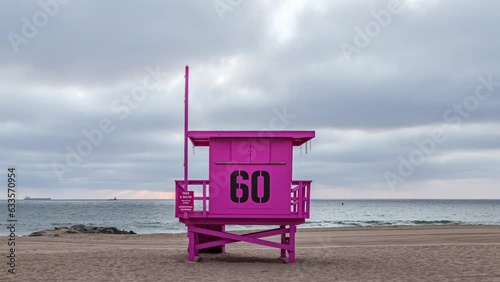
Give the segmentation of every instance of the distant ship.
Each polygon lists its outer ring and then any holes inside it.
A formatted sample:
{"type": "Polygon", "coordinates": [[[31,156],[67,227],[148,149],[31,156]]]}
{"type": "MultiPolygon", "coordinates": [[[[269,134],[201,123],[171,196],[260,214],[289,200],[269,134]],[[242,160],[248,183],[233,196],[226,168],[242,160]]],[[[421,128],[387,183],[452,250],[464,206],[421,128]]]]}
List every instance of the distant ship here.
{"type": "Polygon", "coordinates": [[[115,196],[113,199],[109,199],[108,201],[116,201],[117,199],[115,196]]]}
{"type": "Polygon", "coordinates": [[[28,196],[27,196],[23,199],[26,200],[51,200],[51,198],[32,198],[28,196]]]}

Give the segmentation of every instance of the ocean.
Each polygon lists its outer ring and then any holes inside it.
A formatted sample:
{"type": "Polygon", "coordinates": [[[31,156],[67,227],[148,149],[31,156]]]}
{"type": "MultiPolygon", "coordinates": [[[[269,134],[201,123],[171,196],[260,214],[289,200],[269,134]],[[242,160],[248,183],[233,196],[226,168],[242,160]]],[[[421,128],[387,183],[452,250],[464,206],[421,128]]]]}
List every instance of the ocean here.
{"type": "MultiPolygon", "coordinates": [[[[494,225],[500,225],[500,200],[311,200],[311,218],[298,228],[323,227],[374,226],[414,225],[467,225],[471,224],[494,225]]],[[[80,224],[111,227],[133,231],[140,234],[161,233],[178,233],[185,232],[185,228],[174,216],[175,201],[171,200],[119,200],[115,201],[99,200],[69,200],[29,201],[17,200],[16,205],[16,235],[27,235],[33,232],[56,227],[80,224]]],[[[0,235],[5,236],[9,234],[7,229],[8,221],[7,200],[0,200],[0,235]]],[[[227,230],[255,229],[259,226],[231,226],[227,230]]]]}

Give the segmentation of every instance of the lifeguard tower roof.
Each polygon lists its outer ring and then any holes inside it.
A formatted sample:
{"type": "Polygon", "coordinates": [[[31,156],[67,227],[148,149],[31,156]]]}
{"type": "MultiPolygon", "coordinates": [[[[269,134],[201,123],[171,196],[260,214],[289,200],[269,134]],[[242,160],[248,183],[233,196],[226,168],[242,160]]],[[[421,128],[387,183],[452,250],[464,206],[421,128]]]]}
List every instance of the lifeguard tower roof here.
{"type": "Polygon", "coordinates": [[[187,136],[191,141],[194,146],[210,146],[210,139],[231,138],[242,138],[247,139],[251,138],[266,139],[292,139],[292,146],[298,146],[302,145],[316,136],[314,131],[188,131],[187,136]]]}

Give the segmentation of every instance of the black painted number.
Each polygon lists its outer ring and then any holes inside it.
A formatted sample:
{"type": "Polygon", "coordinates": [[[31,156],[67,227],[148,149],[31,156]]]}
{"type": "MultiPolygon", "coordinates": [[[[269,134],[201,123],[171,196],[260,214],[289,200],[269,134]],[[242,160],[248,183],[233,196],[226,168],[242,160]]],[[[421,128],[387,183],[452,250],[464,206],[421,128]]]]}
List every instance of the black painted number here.
{"type": "Polygon", "coordinates": [[[238,183],[237,180],[237,176],[241,176],[243,180],[248,180],[248,173],[245,171],[234,171],[231,175],[231,184],[230,197],[233,202],[238,203],[243,203],[247,201],[248,199],[248,187],[246,184],[238,183]],[[237,192],[238,188],[242,190],[242,195],[241,197],[237,197],[237,192]]]}
{"type": "Polygon", "coordinates": [[[270,176],[268,172],[266,171],[255,171],[252,175],[252,200],[256,203],[265,203],[269,201],[270,195],[270,176]],[[264,194],[262,198],[258,197],[258,179],[261,175],[264,179],[264,194]]]}
{"type": "MultiPolygon", "coordinates": [[[[270,197],[270,174],[266,171],[256,171],[252,174],[251,183],[251,193],[252,201],[256,203],[265,203],[269,201],[270,197]],[[264,195],[261,197],[258,196],[258,189],[259,177],[263,177],[264,189],[264,195]]],[[[238,203],[244,203],[248,200],[249,192],[249,186],[243,183],[238,183],[237,178],[238,176],[242,176],[242,180],[249,180],[249,176],[246,171],[240,170],[242,171],[234,171],[231,175],[231,184],[230,197],[233,202],[238,203]],[[242,189],[241,197],[238,197],[237,194],[238,189],[242,189]]]]}

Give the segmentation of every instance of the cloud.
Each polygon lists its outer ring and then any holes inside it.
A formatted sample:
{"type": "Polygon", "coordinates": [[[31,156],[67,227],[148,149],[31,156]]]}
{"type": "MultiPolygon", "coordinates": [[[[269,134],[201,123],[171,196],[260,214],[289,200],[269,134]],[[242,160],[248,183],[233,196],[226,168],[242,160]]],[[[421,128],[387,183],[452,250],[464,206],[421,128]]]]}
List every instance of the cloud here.
{"type": "MultiPolygon", "coordinates": [[[[287,130],[306,129],[317,130],[312,152],[306,155],[295,149],[294,177],[313,179],[317,197],[402,197],[499,197],[491,190],[499,184],[499,161],[500,75],[498,71],[500,42],[495,29],[500,23],[496,14],[500,4],[495,2],[403,1],[405,8],[391,17],[389,23],[348,61],[340,46],[343,42],[353,44],[359,30],[363,31],[389,5],[390,1],[316,1],[312,3],[305,1],[244,1],[226,12],[222,21],[211,1],[145,1],[140,4],[128,1],[86,1],[72,0],[58,9],[27,43],[20,44],[16,53],[8,34],[15,33],[23,37],[23,26],[42,10],[39,3],[20,3],[9,1],[0,3],[0,34],[4,34],[0,46],[0,163],[18,166],[23,187],[22,194],[58,198],[110,197],[116,195],[127,197],[162,197],[174,191],[173,179],[182,178],[183,72],[186,63],[191,67],[190,125],[192,129],[268,129],[276,111],[285,111],[295,117],[286,126],[287,130]],[[401,157],[407,159],[419,149],[417,143],[431,137],[437,127],[448,136],[421,164],[414,166],[413,173],[391,189],[383,175],[388,171],[398,174],[401,157]],[[104,119],[113,127],[76,167],[64,173],[62,180],[54,173],[53,163],[65,164],[69,148],[75,150],[89,140],[84,133],[99,129],[104,119]],[[491,80],[488,97],[474,105],[477,89],[482,83],[480,77],[491,80]],[[140,95],[140,89],[153,69],[159,73],[158,83],[140,95]],[[483,184],[476,195],[466,189],[483,184]],[[450,187],[460,187],[455,194],[450,187]]],[[[201,147],[191,159],[191,176],[207,179],[207,151],[201,147]]]]}

